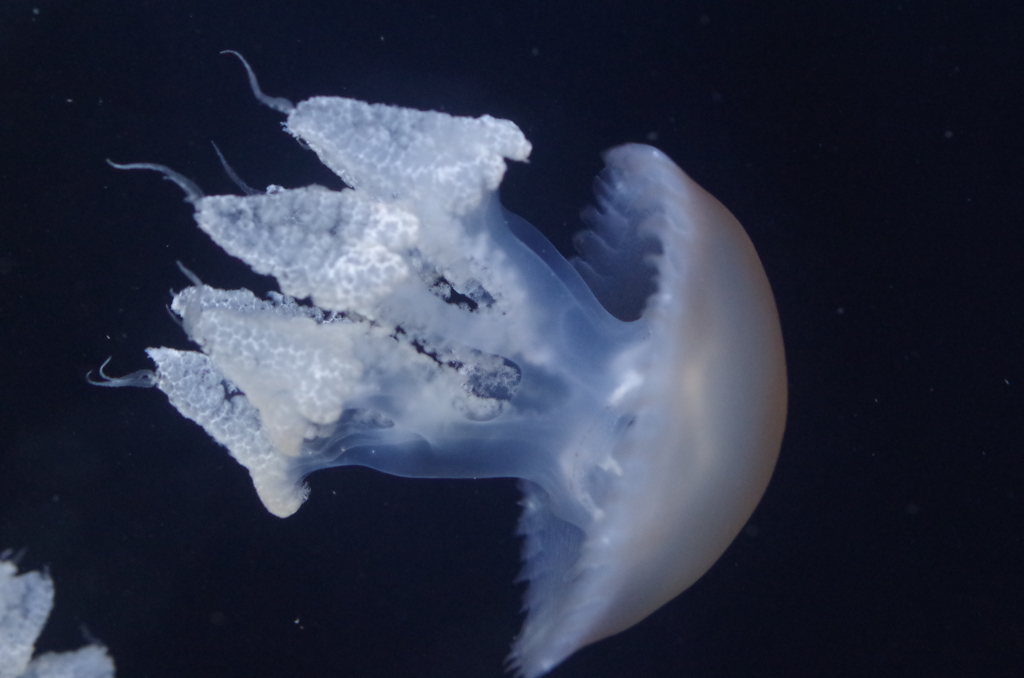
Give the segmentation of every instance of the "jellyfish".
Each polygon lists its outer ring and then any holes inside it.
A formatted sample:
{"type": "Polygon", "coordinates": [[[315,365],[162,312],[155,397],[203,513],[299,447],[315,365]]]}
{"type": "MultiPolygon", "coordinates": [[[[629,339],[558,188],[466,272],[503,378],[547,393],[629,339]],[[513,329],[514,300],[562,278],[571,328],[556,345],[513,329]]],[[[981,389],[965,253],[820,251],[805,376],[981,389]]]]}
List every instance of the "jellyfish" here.
{"type": "Polygon", "coordinates": [[[410,478],[516,478],[520,480],[525,621],[508,658],[509,669],[521,678],[541,677],[580,648],[631,627],[686,589],[713,565],[745,524],[766,489],[780,449],[787,407],[786,369],[778,314],[766,274],[747,234],[734,216],[655,147],[631,143],[608,150],[575,244],[579,256],[567,261],[531,224],[502,208],[497,191],[509,161],[526,161],[532,147],[515,123],[485,115],[474,119],[322,95],[294,104],[264,95],[248,70],[255,96],[288,117],[284,127],[348,185],[341,191],[318,186],[207,196],[190,180],[159,164],[114,165],[160,171],[184,189],[197,223],[224,251],[277,280],[280,290],[260,298],[247,289],[217,290],[189,272],[193,284],[174,294],[171,308],[197,350],[149,348],[156,369],[93,381],[107,386],[155,386],[247,469],[264,507],[277,517],[291,516],[309,496],[303,478],[319,469],[355,465],[410,478]]]}
{"type": "Polygon", "coordinates": [[[76,650],[60,652],[47,652],[33,656],[36,642],[48,619],[54,603],[55,589],[52,579],[47,571],[30,571],[19,574],[16,562],[19,556],[6,549],[0,553],[0,678],[63,678],[71,676],[75,678],[113,678],[115,674],[114,664],[105,647],[94,641],[76,650]]]}

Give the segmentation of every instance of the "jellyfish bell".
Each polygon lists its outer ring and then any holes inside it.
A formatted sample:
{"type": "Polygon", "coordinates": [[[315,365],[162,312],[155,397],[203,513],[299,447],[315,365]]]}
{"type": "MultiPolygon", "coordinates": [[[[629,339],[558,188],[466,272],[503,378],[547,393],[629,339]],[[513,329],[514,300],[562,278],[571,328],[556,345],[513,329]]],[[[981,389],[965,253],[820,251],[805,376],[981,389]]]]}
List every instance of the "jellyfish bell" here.
{"type": "Polygon", "coordinates": [[[400,476],[430,478],[521,478],[526,620],[509,657],[510,668],[524,678],[541,676],[580,648],[634,625],[692,584],[716,561],[748,519],[767,486],[779,451],[786,414],[786,372],[778,315],[766,276],[747,234],[730,212],[654,147],[629,143],[604,153],[606,167],[595,181],[595,205],[583,214],[587,228],[575,240],[581,256],[568,263],[530,224],[501,208],[496,196],[508,159],[523,161],[532,148],[515,123],[490,117],[465,118],[331,97],[315,97],[296,104],[263,95],[249,70],[254,93],[287,116],[286,127],[351,187],[338,192],[315,186],[249,195],[204,195],[191,181],[152,163],[120,166],[161,171],[186,191],[199,225],[225,251],[278,280],[281,291],[261,299],[248,290],[219,290],[198,281],[176,294],[171,307],[198,351],[150,348],[155,371],[105,379],[111,385],[159,387],[180,413],[199,424],[249,470],[258,494],[270,513],[288,517],[309,496],[303,477],[318,469],[357,464],[400,476]]]}

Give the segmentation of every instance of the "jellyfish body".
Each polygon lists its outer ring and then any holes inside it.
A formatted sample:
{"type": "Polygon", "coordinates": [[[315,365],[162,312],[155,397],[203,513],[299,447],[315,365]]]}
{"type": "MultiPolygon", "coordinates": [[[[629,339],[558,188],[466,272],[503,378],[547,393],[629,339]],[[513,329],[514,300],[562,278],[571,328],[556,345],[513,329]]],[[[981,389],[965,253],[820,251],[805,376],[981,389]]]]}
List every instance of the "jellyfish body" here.
{"type": "Polygon", "coordinates": [[[748,519],[768,483],[780,446],[786,411],[786,378],[781,334],[773,297],[755,249],[736,219],[659,151],[647,145],[626,145],[605,153],[606,168],[595,181],[596,205],[583,215],[588,227],[576,238],[581,257],[568,263],[531,225],[502,209],[496,195],[508,159],[526,160],[531,147],[514,123],[485,116],[472,119],[318,96],[288,110],[287,130],[305,143],[352,188],[336,192],[316,186],[243,196],[190,194],[198,223],[224,250],[278,280],[282,291],[261,300],[247,290],[219,290],[199,283],[176,294],[171,307],[200,351],[152,348],[153,380],[182,414],[198,423],[248,469],[261,500],[274,515],[290,516],[308,496],[303,477],[322,468],[357,464],[406,477],[520,477],[524,494],[521,522],[527,616],[508,662],[524,678],[541,676],[578,649],[633,625],[691,585],[714,563],[748,519]]]}
{"type": "MultiPolygon", "coordinates": [[[[7,678],[23,677],[50,678],[61,676],[73,676],[77,678],[115,678],[115,665],[104,646],[94,641],[74,651],[49,652],[33,655],[36,642],[44,627],[53,608],[55,588],[48,571],[32,571],[18,574],[16,564],[8,559],[12,552],[0,550],[0,644],[0,677],[7,678]]],[[[18,561],[17,554],[12,560],[18,561]]]]}

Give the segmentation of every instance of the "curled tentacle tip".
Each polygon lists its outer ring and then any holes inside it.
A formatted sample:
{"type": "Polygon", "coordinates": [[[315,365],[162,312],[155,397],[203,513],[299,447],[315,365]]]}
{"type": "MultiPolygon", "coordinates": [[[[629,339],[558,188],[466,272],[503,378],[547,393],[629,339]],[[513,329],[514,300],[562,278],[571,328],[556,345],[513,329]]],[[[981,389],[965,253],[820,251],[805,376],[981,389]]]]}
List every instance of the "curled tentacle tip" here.
{"type": "Polygon", "coordinates": [[[123,170],[149,170],[161,173],[165,179],[173,182],[186,193],[186,202],[194,204],[206,196],[195,182],[167,166],[155,163],[134,163],[118,164],[107,158],[106,162],[116,169],[123,170]]]}
{"type": "Polygon", "coordinates": [[[104,369],[113,357],[108,357],[98,369],[99,379],[93,379],[91,369],[86,376],[86,380],[90,385],[117,388],[126,387],[149,388],[156,386],[158,382],[157,374],[151,370],[140,370],[121,377],[112,377],[105,374],[104,369]]]}
{"type": "Polygon", "coordinates": [[[253,95],[259,102],[272,109],[288,115],[295,109],[295,105],[288,99],[283,97],[272,97],[263,93],[258,83],[255,73],[246,60],[239,52],[232,50],[222,50],[219,54],[231,54],[237,57],[241,62],[246,70],[253,95]]]}
{"type": "Polygon", "coordinates": [[[217,144],[211,140],[211,143],[226,173],[235,185],[247,195],[256,195],[260,193],[248,185],[234,170],[227,161],[217,144]]]}
{"type": "Polygon", "coordinates": [[[180,260],[176,260],[176,264],[179,270],[196,286],[203,286],[204,284],[198,276],[184,265],[180,260]]]}

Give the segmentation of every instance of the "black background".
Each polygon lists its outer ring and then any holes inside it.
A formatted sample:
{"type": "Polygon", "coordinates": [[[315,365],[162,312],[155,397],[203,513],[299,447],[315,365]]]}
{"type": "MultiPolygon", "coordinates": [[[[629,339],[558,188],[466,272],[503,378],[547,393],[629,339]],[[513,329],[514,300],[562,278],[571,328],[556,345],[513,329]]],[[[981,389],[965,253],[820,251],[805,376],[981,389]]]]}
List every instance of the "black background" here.
{"type": "Polygon", "coordinates": [[[189,346],[165,311],[169,290],[187,284],[173,263],[179,259],[212,285],[267,290],[270,284],[221,252],[194,226],[178,189],[148,173],[117,173],[103,160],[163,162],[195,180],[209,193],[233,191],[209,144],[214,139],[250,185],[341,184],[278,128],[281,116],[254,103],[237,62],[217,52],[235,48],[251,61],[268,93],[297,100],[322,94],[514,120],[535,145],[531,162],[511,168],[501,191],[505,205],[538,226],[566,253],[602,149],[626,141],[653,141],[735,212],[755,241],[777,295],[786,341],[791,383],[790,419],[776,475],[750,525],[713,569],[691,589],[633,629],[580,652],[551,674],[554,678],[625,676],[1024,676],[1024,222],[1023,7],[1019,2],[617,1],[578,2],[208,1],[4,2],[0,6],[0,547],[27,548],[22,567],[48,566],[57,583],[57,605],[38,647],[65,650],[83,643],[83,627],[110,646],[121,676],[496,677],[519,622],[517,492],[513,481],[411,481],[343,468],[312,476],[312,498],[294,517],[279,521],[262,510],[244,470],[154,391],[91,389],[83,376],[110,355],[115,375],[146,367],[145,346],[189,346]]]}

